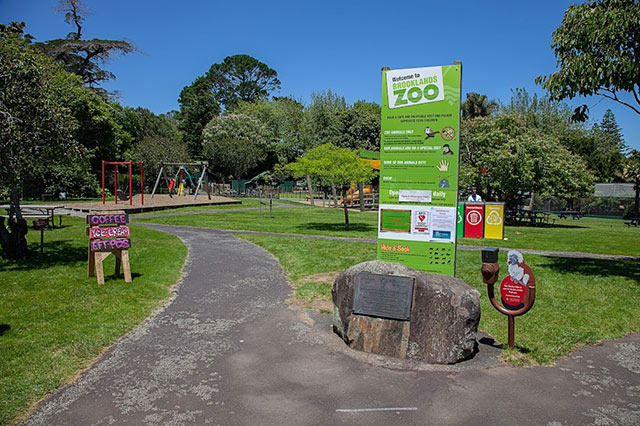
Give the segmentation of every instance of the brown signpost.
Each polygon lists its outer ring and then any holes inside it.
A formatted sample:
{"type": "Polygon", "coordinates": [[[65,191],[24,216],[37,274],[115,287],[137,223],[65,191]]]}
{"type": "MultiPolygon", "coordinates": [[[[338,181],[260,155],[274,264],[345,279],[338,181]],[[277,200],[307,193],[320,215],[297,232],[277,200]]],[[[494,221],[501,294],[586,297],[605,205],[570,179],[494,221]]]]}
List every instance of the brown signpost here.
{"type": "Polygon", "coordinates": [[[35,230],[40,230],[41,236],[40,253],[43,254],[44,244],[44,231],[49,225],[49,220],[48,218],[46,219],[42,219],[36,220],[33,222],[33,226],[35,230]]]}
{"type": "Polygon", "coordinates": [[[132,282],[128,251],[131,245],[129,238],[130,234],[130,230],[128,226],[124,226],[128,223],[128,215],[123,211],[116,211],[107,213],[94,212],[90,212],[87,218],[88,227],[87,234],[89,237],[88,260],[88,273],[89,277],[96,276],[99,285],[104,285],[104,275],[103,262],[112,252],[116,258],[115,265],[115,274],[119,274],[121,266],[123,267],[125,282],[132,282]]]}
{"type": "Polygon", "coordinates": [[[482,251],[482,271],[483,281],[487,284],[488,296],[495,309],[508,317],[508,347],[514,348],[515,318],[528,312],[535,302],[536,282],[532,270],[525,262],[521,253],[514,250],[509,250],[507,257],[509,275],[502,280],[500,290],[502,305],[496,300],[494,293],[494,285],[498,278],[500,268],[498,262],[498,248],[487,248],[482,251]]]}

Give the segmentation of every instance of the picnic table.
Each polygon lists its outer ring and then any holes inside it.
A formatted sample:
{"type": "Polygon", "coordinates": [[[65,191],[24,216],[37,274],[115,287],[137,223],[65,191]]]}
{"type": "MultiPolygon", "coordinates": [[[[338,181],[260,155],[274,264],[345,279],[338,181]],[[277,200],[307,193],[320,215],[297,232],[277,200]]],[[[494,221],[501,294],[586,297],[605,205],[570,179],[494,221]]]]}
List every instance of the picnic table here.
{"type": "Polygon", "coordinates": [[[526,210],[522,209],[516,209],[506,211],[506,223],[509,225],[542,226],[556,222],[554,217],[552,220],[550,212],[526,210]]]}
{"type": "MultiPolygon", "coordinates": [[[[61,205],[46,205],[26,204],[20,206],[21,213],[24,219],[40,219],[47,218],[51,220],[51,226],[55,228],[55,216],[58,216],[59,220],[59,227],[62,227],[62,217],[69,214],[56,213],[56,211],[65,207],[61,205]]],[[[4,209],[8,215],[10,211],[10,205],[1,205],[0,209],[4,209]]]]}
{"type": "Polygon", "coordinates": [[[575,220],[579,220],[583,217],[582,213],[578,211],[561,211],[556,213],[560,219],[565,219],[569,217],[570,217],[575,220]]]}
{"type": "Polygon", "coordinates": [[[625,226],[626,225],[629,227],[633,226],[636,227],[640,226],[640,217],[636,217],[634,218],[630,218],[629,221],[625,222],[625,226]]]}

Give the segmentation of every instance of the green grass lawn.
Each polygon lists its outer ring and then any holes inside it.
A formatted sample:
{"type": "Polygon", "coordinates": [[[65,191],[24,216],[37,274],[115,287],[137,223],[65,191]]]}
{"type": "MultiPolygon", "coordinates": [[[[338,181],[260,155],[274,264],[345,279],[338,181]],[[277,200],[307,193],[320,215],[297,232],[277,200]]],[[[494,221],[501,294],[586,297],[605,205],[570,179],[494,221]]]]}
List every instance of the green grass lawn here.
{"type": "MultiPolygon", "coordinates": [[[[569,251],[640,256],[640,228],[629,228],[619,219],[582,218],[581,220],[558,220],[555,226],[541,227],[506,227],[505,234],[506,240],[479,239],[461,238],[459,244],[559,251],[569,251]]],[[[344,215],[341,209],[318,208],[305,209],[275,209],[272,218],[262,216],[257,212],[234,212],[212,215],[194,215],[179,217],[150,218],[142,221],[174,225],[193,226],[226,229],[247,230],[283,233],[309,234],[365,238],[377,238],[377,214],[373,212],[362,212],[354,211],[349,213],[351,231],[344,231],[344,215]]]]}
{"type": "Polygon", "coordinates": [[[125,283],[122,277],[113,276],[114,264],[113,255],[105,262],[105,286],[98,286],[95,278],[87,277],[87,240],[84,221],[76,218],[67,218],[64,228],[45,231],[45,255],[39,255],[39,231],[30,230],[28,236],[29,246],[34,256],[27,261],[13,262],[0,260],[0,342],[0,424],[10,423],[23,417],[31,405],[51,391],[69,382],[77,373],[91,364],[102,351],[139,324],[171,296],[170,288],[178,281],[188,250],[177,237],[142,227],[132,226],[130,260],[133,278],[132,283],[125,283]]]}
{"type": "Polygon", "coordinates": [[[567,219],[557,219],[555,226],[543,227],[505,227],[505,240],[492,240],[463,238],[459,240],[459,244],[474,245],[490,245],[498,247],[523,248],[557,251],[569,251],[640,256],[640,227],[627,227],[622,219],[609,219],[585,217],[579,220],[567,219]]]}
{"type": "Polygon", "coordinates": [[[344,231],[344,214],[342,210],[323,208],[304,208],[290,209],[286,208],[274,209],[272,219],[257,211],[220,213],[212,215],[192,215],[143,219],[141,216],[140,221],[173,225],[192,226],[227,229],[263,231],[268,232],[342,236],[353,237],[376,238],[377,214],[370,212],[350,212],[349,216],[351,227],[350,231],[344,231]]]}
{"type": "MultiPolygon", "coordinates": [[[[148,215],[190,212],[199,212],[213,210],[221,210],[245,208],[260,208],[260,201],[255,198],[233,198],[234,200],[238,200],[242,202],[241,204],[204,205],[198,206],[177,208],[153,211],[135,214],[135,218],[142,218],[148,215]]],[[[280,205],[285,205],[300,204],[286,200],[277,200],[273,199],[273,207],[280,205]]],[[[262,204],[263,208],[268,207],[268,204],[262,204]]]]}
{"type": "MultiPolygon", "coordinates": [[[[524,316],[516,318],[516,348],[519,355],[512,361],[516,364],[538,363],[549,364],[581,345],[592,344],[600,340],[618,338],[630,332],[640,332],[640,305],[637,300],[640,289],[640,264],[633,262],[575,259],[541,256],[525,255],[526,262],[532,267],[537,281],[536,302],[531,311],[524,316]]],[[[331,284],[306,282],[305,276],[332,271],[340,271],[359,262],[376,259],[376,246],[371,244],[252,235],[240,235],[245,239],[265,248],[277,257],[295,290],[295,296],[305,303],[316,297],[330,300],[331,284]]],[[[457,261],[457,276],[480,291],[482,314],[480,328],[493,336],[499,342],[507,342],[507,318],[492,307],[487,297],[486,287],[480,275],[481,257],[479,252],[459,251],[457,261]]],[[[501,278],[506,275],[506,251],[500,253],[501,278]]]]}

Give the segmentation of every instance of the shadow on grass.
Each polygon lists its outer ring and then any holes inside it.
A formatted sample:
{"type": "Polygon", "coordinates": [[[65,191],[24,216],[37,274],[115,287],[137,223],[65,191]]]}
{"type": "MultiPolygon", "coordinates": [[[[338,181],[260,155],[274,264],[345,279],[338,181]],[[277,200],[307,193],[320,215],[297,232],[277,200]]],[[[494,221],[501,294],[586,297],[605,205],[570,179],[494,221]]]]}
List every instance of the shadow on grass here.
{"type": "Polygon", "coordinates": [[[11,329],[11,326],[7,324],[0,324],[0,336],[1,336],[7,331],[11,329]]]}
{"type": "MultiPolygon", "coordinates": [[[[115,275],[115,272],[113,272],[109,273],[109,272],[105,270],[104,273],[105,283],[109,281],[116,280],[124,280],[124,276],[122,268],[120,274],[115,275]]],[[[131,272],[132,280],[133,280],[142,276],[142,274],[134,272],[131,272]]],[[[114,270],[110,268],[109,271],[114,271],[114,270]]]]}
{"type": "Polygon", "coordinates": [[[578,273],[585,276],[601,276],[605,277],[612,276],[618,276],[631,279],[640,284],[637,277],[640,277],[640,262],[631,260],[627,261],[620,261],[601,259],[581,259],[554,257],[549,256],[547,267],[553,270],[560,272],[578,273]]]}
{"type": "Polygon", "coordinates": [[[585,229],[590,227],[576,224],[561,224],[555,223],[557,224],[546,224],[538,226],[532,226],[529,224],[508,223],[507,221],[506,226],[521,229],[521,228],[540,229],[585,229]]]}
{"type": "MultiPolygon", "coordinates": [[[[327,231],[332,232],[345,231],[345,227],[344,223],[332,223],[312,222],[296,226],[298,230],[303,230],[310,229],[320,231],[327,231]]],[[[351,223],[350,226],[349,231],[364,232],[373,232],[376,230],[376,226],[367,224],[357,223],[351,223]]]]}
{"type": "Polygon", "coordinates": [[[1,262],[4,270],[24,271],[43,268],[47,268],[52,266],[73,264],[79,262],[87,262],[88,255],[86,246],[79,247],[73,240],[60,240],[53,242],[44,242],[44,253],[40,255],[40,243],[29,244],[29,257],[25,260],[20,260],[14,261],[6,260],[1,262]]]}

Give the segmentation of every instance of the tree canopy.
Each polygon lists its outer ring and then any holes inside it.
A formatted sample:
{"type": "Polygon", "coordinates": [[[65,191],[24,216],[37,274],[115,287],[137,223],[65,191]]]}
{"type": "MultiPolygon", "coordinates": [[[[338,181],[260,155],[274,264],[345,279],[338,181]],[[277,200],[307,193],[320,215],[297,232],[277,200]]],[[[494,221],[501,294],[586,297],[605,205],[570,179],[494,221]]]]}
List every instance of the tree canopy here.
{"type": "Polygon", "coordinates": [[[492,114],[497,111],[499,106],[497,102],[493,100],[489,100],[487,96],[474,92],[467,93],[465,101],[461,104],[462,116],[464,118],[484,117],[492,114]]]}
{"type": "Polygon", "coordinates": [[[553,196],[566,199],[571,199],[587,195],[592,191],[593,183],[592,177],[580,156],[572,153],[562,145],[554,135],[542,133],[538,130],[527,125],[525,120],[515,114],[502,114],[495,117],[486,117],[463,121],[461,136],[461,186],[476,186],[484,199],[504,201],[509,208],[517,207],[524,195],[533,192],[546,196],[553,196]]]}
{"type": "Polygon", "coordinates": [[[343,197],[343,204],[345,216],[345,229],[349,231],[348,211],[346,207],[346,197],[347,189],[353,183],[365,183],[370,181],[376,175],[368,162],[362,159],[353,151],[346,148],[341,148],[329,143],[318,146],[310,150],[302,157],[295,162],[286,167],[292,173],[294,177],[299,178],[306,176],[311,176],[329,184],[336,185],[342,187],[343,197]]]}
{"type": "MultiPolygon", "coordinates": [[[[535,81],[543,86],[554,99],[571,99],[579,95],[583,96],[598,95],[612,100],[628,107],[640,115],[640,61],[638,57],[640,49],[640,0],[594,0],[581,4],[573,5],[568,8],[560,26],[554,31],[552,46],[554,50],[559,70],[550,75],[537,77],[535,81]],[[623,97],[620,93],[628,93],[632,98],[623,97]]],[[[585,120],[588,112],[587,105],[575,109],[574,119],[585,120]]]]}
{"type": "Polygon", "coordinates": [[[634,184],[635,195],[633,211],[632,213],[634,217],[639,218],[640,216],[640,151],[636,150],[632,150],[629,155],[625,160],[622,175],[623,179],[634,184]]]}
{"type": "Polygon", "coordinates": [[[215,117],[209,122],[203,132],[204,145],[203,150],[203,155],[210,163],[212,169],[218,171],[224,178],[232,174],[237,180],[245,177],[247,172],[256,167],[265,159],[272,148],[269,131],[260,121],[250,116],[238,114],[227,114],[215,117]]]}
{"type": "Polygon", "coordinates": [[[280,82],[277,77],[277,72],[262,62],[248,55],[240,54],[226,57],[221,64],[213,64],[207,73],[206,78],[211,82],[212,90],[220,104],[224,105],[225,109],[229,110],[240,101],[251,102],[267,99],[270,94],[280,89],[280,82]]]}
{"type": "Polygon", "coordinates": [[[60,0],[58,11],[64,14],[64,21],[75,28],[65,38],[49,40],[43,43],[36,43],[36,46],[57,62],[62,63],[68,71],[79,76],[86,85],[104,93],[99,87],[102,82],[115,78],[114,74],[102,68],[103,64],[115,56],[131,53],[137,50],[130,42],[123,40],[117,40],[97,39],[85,40],[82,33],[84,21],[90,11],[81,0],[60,0]]]}
{"type": "Polygon", "coordinates": [[[192,156],[197,157],[202,153],[202,133],[206,125],[215,117],[219,114],[221,110],[215,95],[212,91],[212,85],[209,79],[203,76],[199,76],[191,85],[184,87],[180,93],[178,101],[180,106],[180,110],[178,114],[179,121],[178,126],[182,134],[183,140],[192,156]]]}

